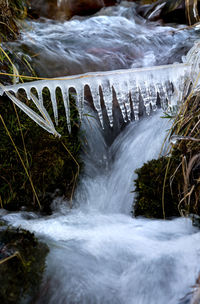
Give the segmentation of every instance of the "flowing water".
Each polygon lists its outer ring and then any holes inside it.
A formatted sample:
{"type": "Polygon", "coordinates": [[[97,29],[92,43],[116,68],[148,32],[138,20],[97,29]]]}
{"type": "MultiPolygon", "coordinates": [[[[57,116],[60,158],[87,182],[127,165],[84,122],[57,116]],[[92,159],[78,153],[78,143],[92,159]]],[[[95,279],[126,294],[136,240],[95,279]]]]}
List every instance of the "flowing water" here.
{"type": "Polygon", "coordinates": [[[53,215],[45,218],[27,212],[6,214],[2,217],[17,227],[20,226],[34,232],[49,244],[51,250],[47,260],[47,268],[43,285],[36,303],[55,304],[81,303],[90,304],[103,303],[166,304],[174,304],[186,294],[194,283],[199,271],[200,239],[200,232],[192,226],[190,220],[184,219],[176,219],[169,221],[138,219],[132,218],[130,213],[134,195],[130,192],[133,188],[134,170],[148,160],[158,155],[163,141],[166,134],[165,130],[169,125],[166,120],[160,118],[160,113],[136,123],[134,121],[123,131],[108,149],[98,125],[94,119],[92,125],[85,121],[86,137],[88,141],[84,157],[85,170],[76,194],[76,208],[69,210],[64,203],[60,205],[62,200],[58,198],[54,203],[55,211],[53,215]]]}
{"type": "Polygon", "coordinates": [[[176,27],[168,26],[162,26],[158,23],[151,23],[147,22],[136,14],[135,4],[130,2],[122,2],[120,6],[104,8],[94,16],[88,17],[78,17],[74,18],[70,21],[64,22],[54,21],[46,19],[42,19],[36,22],[27,22],[27,28],[22,34],[21,40],[11,44],[10,48],[15,50],[19,57],[23,58],[24,54],[30,54],[26,58],[40,76],[56,77],[95,71],[105,71],[109,70],[166,64],[176,62],[181,62],[181,56],[185,55],[199,35],[199,29],[183,30],[183,26],[176,27]]]}
{"type": "MultiPolygon", "coordinates": [[[[74,207],[71,211],[61,197],[53,202],[54,214],[45,218],[37,214],[24,212],[16,213],[1,212],[2,217],[16,227],[20,226],[34,232],[50,246],[50,252],[47,259],[47,267],[42,287],[34,303],[42,304],[168,304],[189,303],[187,298],[183,299],[194,284],[199,272],[200,244],[200,231],[193,227],[190,220],[183,218],[163,221],[132,217],[133,189],[134,170],[147,161],[158,156],[167,130],[171,126],[167,120],[160,118],[162,112],[157,112],[151,117],[145,118],[138,122],[132,122],[117,136],[111,146],[106,143],[104,134],[95,118],[83,121],[86,141],[83,148],[83,159],[85,166],[74,200],[74,207]]],[[[103,10],[94,17],[77,19],[63,23],[46,20],[33,23],[29,33],[29,38],[25,42],[25,37],[14,46],[20,49],[25,45],[34,52],[45,52],[35,60],[41,66],[41,75],[58,75],[99,69],[104,70],[165,63],[180,60],[181,55],[185,53],[196,38],[198,30],[184,30],[176,32],[176,27],[165,27],[155,23],[147,24],[139,17],[135,15],[135,4],[125,3],[120,6],[103,10]]]]}

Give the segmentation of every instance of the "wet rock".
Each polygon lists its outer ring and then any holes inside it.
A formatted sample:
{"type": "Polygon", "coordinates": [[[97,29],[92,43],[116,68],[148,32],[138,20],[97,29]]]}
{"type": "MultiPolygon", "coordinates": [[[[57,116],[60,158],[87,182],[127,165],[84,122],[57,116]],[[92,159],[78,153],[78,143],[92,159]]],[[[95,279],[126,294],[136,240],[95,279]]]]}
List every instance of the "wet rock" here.
{"type": "MultiPolygon", "coordinates": [[[[69,19],[75,15],[84,16],[93,14],[105,6],[104,1],[102,0],[67,0],[69,1],[64,0],[59,2],[57,6],[57,0],[31,0],[29,12],[31,16],[35,18],[44,17],[55,19],[69,19]]],[[[116,2],[114,1],[110,1],[110,3],[116,2]]]]}
{"type": "MultiPolygon", "coordinates": [[[[29,14],[34,18],[45,17],[53,19],[69,19],[76,15],[81,16],[85,16],[90,15],[95,13],[104,7],[113,6],[118,4],[122,1],[118,0],[59,0],[61,1],[53,0],[30,0],[29,14]]],[[[135,0],[129,0],[129,2],[135,2],[135,0]]]]}
{"type": "MultiPolygon", "coordinates": [[[[94,14],[95,13],[99,10],[104,7],[104,1],[102,0],[70,0],[66,2],[63,1],[63,7],[65,10],[67,16],[70,17],[75,16],[73,15],[78,15],[82,16],[94,14]]],[[[62,5],[61,6],[62,8],[62,5]]]]}
{"type": "Polygon", "coordinates": [[[58,13],[57,0],[30,0],[30,4],[28,12],[29,16],[36,18],[43,17],[56,19],[58,13]]]}
{"type": "Polygon", "coordinates": [[[174,172],[177,167],[177,163],[175,161],[170,167],[166,178],[165,193],[165,199],[164,210],[163,212],[162,199],[162,194],[165,175],[168,159],[167,157],[162,157],[157,160],[154,159],[146,163],[140,168],[135,171],[138,176],[135,182],[135,190],[136,194],[135,198],[134,207],[133,206],[135,216],[144,216],[148,218],[163,218],[164,213],[166,217],[180,216],[178,209],[179,194],[179,190],[178,183],[181,178],[179,172],[176,176],[171,186],[170,183],[170,179],[172,172],[174,172]]]}
{"type": "Polygon", "coordinates": [[[38,291],[45,267],[45,259],[48,252],[48,248],[45,244],[39,243],[32,233],[21,229],[1,229],[0,234],[0,303],[13,304],[22,303],[22,298],[24,304],[30,303],[31,301],[36,295],[38,291]]]}
{"type": "Polygon", "coordinates": [[[192,220],[193,225],[196,227],[200,228],[200,216],[196,214],[191,214],[189,215],[192,220]]]}
{"type": "Polygon", "coordinates": [[[104,0],[105,7],[106,6],[112,6],[120,2],[116,0],[104,0]]]}

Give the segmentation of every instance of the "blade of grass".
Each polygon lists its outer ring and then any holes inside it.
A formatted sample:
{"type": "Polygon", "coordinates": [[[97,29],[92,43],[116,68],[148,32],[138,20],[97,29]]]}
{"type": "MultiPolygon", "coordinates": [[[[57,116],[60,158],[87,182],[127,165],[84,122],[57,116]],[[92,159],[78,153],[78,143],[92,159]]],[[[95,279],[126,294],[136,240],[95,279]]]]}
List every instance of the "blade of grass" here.
{"type": "Polygon", "coordinates": [[[21,156],[19,152],[11,135],[9,131],[1,114],[0,113],[0,118],[5,129],[10,139],[17,154],[21,162],[27,176],[29,180],[34,194],[40,209],[41,209],[41,205],[35,189],[29,174],[27,169],[21,156]]]}
{"type": "MultiPolygon", "coordinates": [[[[0,51],[3,53],[10,63],[12,67],[13,71],[13,75],[15,75],[19,74],[17,68],[16,67],[8,55],[0,45],[0,51]]],[[[14,77],[13,81],[15,84],[17,80],[16,77],[18,78],[18,76],[12,76],[14,77]]]]}
{"type": "Polygon", "coordinates": [[[79,164],[72,154],[63,142],[62,140],[61,142],[63,146],[67,152],[71,157],[77,166],[77,172],[76,172],[73,186],[70,200],[70,208],[72,208],[72,201],[74,193],[76,182],[80,172],[80,166],[79,164]]]}

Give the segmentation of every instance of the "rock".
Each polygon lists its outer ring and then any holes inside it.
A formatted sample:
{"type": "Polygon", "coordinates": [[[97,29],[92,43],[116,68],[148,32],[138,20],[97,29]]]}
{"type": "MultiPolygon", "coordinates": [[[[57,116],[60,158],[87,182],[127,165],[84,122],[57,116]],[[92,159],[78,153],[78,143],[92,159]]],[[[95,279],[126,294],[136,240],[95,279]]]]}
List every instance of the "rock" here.
{"type": "Polygon", "coordinates": [[[61,6],[61,10],[64,10],[67,17],[70,18],[74,16],[75,15],[83,16],[90,15],[95,13],[99,10],[105,6],[104,1],[102,0],[70,0],[66,1],[62,1],[61,6]]]}
{"type": "Polygon", "coordinates": [[[120,2],[116,0],[104,0],[104,5],[107,6],[112,6],[120,2]]]}
{"type": "Polygon", "coordinates": [[[172,162],[167,175],[165,189],[165,197],[164,212],[163,214],[162,201],[162,196],[163,186],[168,159],[167,157],[161,157],[161,158],[152,160],[146,163],[140,168],[135,171],[138,176],[135,182],[135,192],[136,192],[134,205],[133,210],[135,216],[144,216],[148,218],[163,218],[164,213],[167,218],[175,216],[180,216],[178,209],[179,193],[179,187],[178,185],[180,181],[180,173],[178,172],[174,179],[172,184],[170,187],[170,178],[178,166],[177,162],[172,162]]]}
{"type": "MultiPolygon", "coordinates": [[[[30,0],[29,14],[34,18],[44,17],[54,19],[69,19],[76,15],[81,16],[85,16],[93,14],[100,10],[101,8],[115,5],[121,2],[118,0],[61,0],[58,6],[59,1],[55,0],[30,0]]],[[[128,0],[132,2],[135,2],[135,0],[128,0]]]]}
{"type": "Polygon", "coordinates": [[[0,231],[0,303],[13,304],[22,303],[22,298],[24,303],[32,303],[32,299],[34,299],[37,294],[45,268],[45,259],[48,252],[48,248],[45,244],[38,242],[32,233],[21,229],[14,229],[8,228],[0,231]]]}
{"type": "Polygon", "coordinates": [[[58,14],[57,0],[30,0],[30,4],[28,12],[29,15],[34,18],[44,17],[49,18],[56,19],[58,14]]]}
{"type": "Polygon", "coordinates": [[[196,214],[190,214],[189,216],[192,220],[193,226],[200,228],[200,216],[196,214]]]}
{"type": "MultiPolygon", "coordinates": [[[[93,14],[105,6],[105,5],[103,0],[66,0],[60,1],[60,5],[57,5],[57,0],[32,0],[30,1],[30,5],[29,14],[34,18],[45,17],[55,19],[69,19],[75,15],[84,16],[93,14]]],[[[110,0],[109,2],[112,6],[112,2],[114,5],[116,1],[110,0]]]]}

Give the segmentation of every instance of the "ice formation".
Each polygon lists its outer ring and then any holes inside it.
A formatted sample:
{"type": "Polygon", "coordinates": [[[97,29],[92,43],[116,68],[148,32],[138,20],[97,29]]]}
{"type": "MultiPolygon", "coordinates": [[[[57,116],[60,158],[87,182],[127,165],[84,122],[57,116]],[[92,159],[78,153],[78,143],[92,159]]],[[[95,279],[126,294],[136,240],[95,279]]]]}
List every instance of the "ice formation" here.
{"type": "Polygon", "coordinates": [[[183,59],[183,63],[178,63],[167,65],[145,68],[141,68],[118,70],[103,72],[94,72],[66,77],[35,81],[7,86],[0,86],[0,96],[4,93],[19,107],[38,124],[52,134],[59,135],[56,131],[53,123],[43,104],[43,90],[48,87],[52,104],[55,122],[58,126],[58,111],[57,104],[56,89],[60,88],[62,95],[66,114],[66,118],[69,132],[71,131],[69,94],[69,90],[73,88],[76,92],[76,103],[80,118],[81,119],[84,112],[85,87],[89,86],[94,106],[96,110],[102,127],[104,126],[102,107],[105,106],[111,128],[113,125],[113,102],[116,96],[124,121],[130,121],[132,117],[139,119],[141,106],[147,115],[156,110],[159,104],[164,110],[175,107],[183,100],[192,84],[197,86],[198,82],[200,46],[200,41],[197,41],[188,53],[183,59]],[[32,101],[40,112],[41,116],[36,113],[23,102],[17,98],[17,94],[20,89],[24,90],[28,99],[32,101]],[[37,93],[37,98],[33,93],[33,88],[37,93]],[[104,104],[102,106],[102,99],[104,104]]]}

